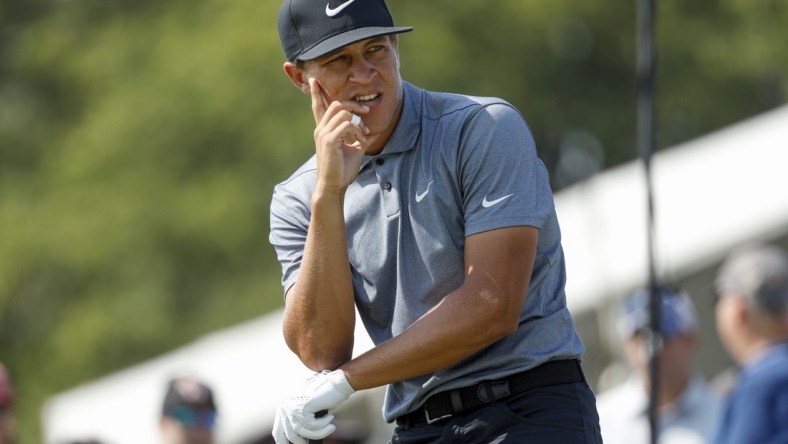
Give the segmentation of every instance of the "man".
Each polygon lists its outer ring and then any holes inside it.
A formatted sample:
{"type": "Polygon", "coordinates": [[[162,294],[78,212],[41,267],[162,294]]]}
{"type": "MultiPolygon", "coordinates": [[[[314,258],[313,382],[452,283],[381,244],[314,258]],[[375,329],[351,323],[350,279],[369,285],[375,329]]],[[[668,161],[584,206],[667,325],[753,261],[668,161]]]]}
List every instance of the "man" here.
{"type": "Polygon", "coordinates": [[[504,100],[427,92],[401,80],[399,72],[398,35],[412,28],[396,27],[383,0],[285,0],[278,17],[280,38],[287,60],[283,68],[295,87],[311,96],[316,155],[275,189],[271,207],[271,239],[282,265],[285,294],[284,336],[289,347],[316,373],[297,394],[279,404],[274,429],[276,441],[299,444],[331,434],[334,411],[355,391],[388,384],[383,413],[386,420],[397,423],[392,443],[441,442],[452,439],[481,443],[600,442],[594,396],[585,381],[578,360],[584,350],[564,301],[565,268],[559,230],[546,170],[537,157],[533,139],[522,116],[504,100]],[[352,359],[355,307],[376,347],[352,359]]]}
{"type": "MultiPolygon", "coordinates": [[[[664,288],[659,291],[661,314],[661,331],[663,344],[658,373],[658,431],[660,442],[676,444],[703,444],[711,441],[720,416],[721,402],[719,395],[710,389],[702,377],[693,370],[693,359],[699,347],[699,337],[696,313],[691,300],[685,293],[671,288],[664,288]]],[[[634,373],[628,381],[599,395],[597,404],[599,412],[603,439],[606,444],[628,444],[649,443],[651,433],[648,415],[650,388],[648,345],[641,333],[650,323],[649,292],[645,289],[638,289],[624,301],[617,325],[619,336],[622,341],[625,360],[634,373]]]]}
{"type": "Polygon", "coordinates": [[[10,377],[4,365],[0,362],[0,444],[10,444],[14,442],[14,419],[12,413],[14,398],[10,377]]]}
{"type": "Polygon", "coordinates": [[[745,248],[731,255],[722,266],[716,280],[717,291],[716,314],[717,329],[722,342],[731,356],[741,367],[737,382],[729,398],[715,442],[719,444],[775,444],[788,442],[788,258],[780,248],[769,246],[745,248]]]}
{"type": "Polygon", "coordinates": [[[160,420],[160,429],[162,437],[167,444],[212,444],[214,440],[214,431],[217,415],[217,411],[212,390],[204,383],[190,376],[181,376],[172,379],[168,382],[160,420]]]}

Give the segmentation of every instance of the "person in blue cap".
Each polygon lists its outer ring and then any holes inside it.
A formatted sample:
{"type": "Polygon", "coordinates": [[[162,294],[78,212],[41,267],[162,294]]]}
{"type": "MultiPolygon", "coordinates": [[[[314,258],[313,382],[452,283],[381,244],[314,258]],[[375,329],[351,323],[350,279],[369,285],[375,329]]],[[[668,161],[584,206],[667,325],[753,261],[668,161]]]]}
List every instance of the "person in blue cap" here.
{"type": "Polygon", "coordinates": [[[181,375],[172,378],[168,381],[162,407],[159,425],[162,438],[166,444],[213,444],[217,414],[217,408],[214,398],[213,390],[205,383],[190,375],[181,375]]]}
{"type": "Polygon", "coordinates": [[[788,443],[788,257],[783,249],[772,245],[746,246],[730,254],[719,270],[715,283],[717,292],[716,313],[717,329],[722,343],[736,363],[741,367],[734,387],[727,401],[723,418],[714,440],[714,444],[773,444],[788,443]]]}
{"type": "MultiPolygon", "coordinates": [[[[662,347],[658,373],[658,430],[659,442],[675,444],[705,444],[710,442],[716,429],[721,413],[721,398],[695,369],[693,361],[700,344],[700,340],[696,314],[693,303],[687,294],[674,288],[664,287],[658,293],[660,301],[662,347]]],[[[620,308],[616,327],[625,360],[632,371],[631,377],[625,382],[599,394],[597,398],[603,439],[606,444],[650,444],[651,434],[648,413],[650,389],[648,344],[642,333],[650,324],[649,290],[640,288],[625,298],[620,308]]]]}
{"type": "Polygon", "coordinates": [[[284,72],[295,86],[310,97],[315,130],[309,137],[316,154],[275,189],[271,204],[270,238],[282,266],[285,303],[283,332],[287,344],[314,374],[301,389],[278,404],[273,434],[277,442],[300,444],[327,436],[334,430],[333,414],[354,391],[387,385],[383,418],[396,423],[392,443],[440,442],[509,443],[600,443],[594,395],[586,382],[579,361],[584,349],[566,305],[564,258],[559,227],[546,169],[537,156],[534,140],[522,115],[505,100],[426,91],[400,79],[399,36],[412,28],[395,26],[384,0],[284,0],[278,16],[278,30],[285,55],[284,72]],[[353,358],[356,309],[376,347],[353,358]]]}

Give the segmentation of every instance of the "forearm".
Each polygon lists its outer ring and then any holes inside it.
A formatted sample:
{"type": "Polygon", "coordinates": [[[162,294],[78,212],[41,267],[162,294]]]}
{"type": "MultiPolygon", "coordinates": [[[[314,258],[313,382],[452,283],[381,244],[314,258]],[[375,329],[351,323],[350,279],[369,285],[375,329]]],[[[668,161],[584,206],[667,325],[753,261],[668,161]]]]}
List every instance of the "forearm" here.
{"type": "Polygon", "coordinates": [[[514,332],[519,327],[520,317],[529,285],[538,235],[537,230],[527,227],[515,227],[482,233],[466,238],[466,266],[464,283],[399,335],[383,343],[361,356],[342,365],[350,383],[356,390],[374,387],[434,372],[452,365],[514,332]]]}
{"type": "Polygon", "coordinates": [[[284,323],[284,333],[287,344],[308,367],[316,371],[335,367],[351,358],[355,323],[355,312],[344,222],[342,193],[317,191],[312,202],[312,214],[298,281],[287,294],[284,323]]]}
{"type": "Polygon", "coordinates": [[[383,343],[340,367],[346,372],[350,384],[357,390],[375,387],[431,373],[454,364],[513,332],[519,319],[520,306],[506,308],[501,298],[481,294],[473,290],[461,288],[451,294],[401,334],[383,343]]]}

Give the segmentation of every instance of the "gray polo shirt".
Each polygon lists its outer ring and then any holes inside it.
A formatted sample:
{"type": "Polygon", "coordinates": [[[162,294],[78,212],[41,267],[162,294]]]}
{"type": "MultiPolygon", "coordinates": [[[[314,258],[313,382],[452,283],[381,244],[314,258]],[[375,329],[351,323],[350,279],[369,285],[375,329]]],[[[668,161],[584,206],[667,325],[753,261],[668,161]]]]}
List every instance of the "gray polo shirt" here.
{"type": "MultiPolygon", "coordinates": [[[[564,261],[559,229],[546,169],[538,158],[533,138],[521,114],[504,100],[429,92],[403,81],[404,97],[403,111],[395,130],[379,156],[365,156],[357,180],[347,188],[344,210],[351,270],[356,303],[362,320],[375,345],[397,335],[462,284],[464,277],[464,245],[466,236],[503,227],[530,226],[539,229],[537,253],[518,331],[452,366],[428,375],[389,385],[383,411],[387,422],[415,409],[431,394],[527,370],[552,359],[579,358],[584,350],[566,306],[564,261]]],[[[297,281],[310,219],[312,194],[316,183],[316,164],[314,156],[275,189],[271,205],[271,240],[282,266],[285,291],[297,281]]]]}

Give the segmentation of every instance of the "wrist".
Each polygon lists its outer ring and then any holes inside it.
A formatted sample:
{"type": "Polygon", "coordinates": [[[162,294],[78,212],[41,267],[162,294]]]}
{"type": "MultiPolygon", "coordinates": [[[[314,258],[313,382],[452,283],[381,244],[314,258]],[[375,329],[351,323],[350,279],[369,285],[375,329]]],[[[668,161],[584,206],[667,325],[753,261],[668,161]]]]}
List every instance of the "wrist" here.
{"type": "Polygon", "coordinates": [[[325,370],[324,373],[329,380],[340,390],[348,396],[352,394],[356,391],[350,383],[345,372],[341,368],[336,370],[332,371],[325,370]]]}
{"type": "Polygon", "coordinates": [[[347,188],[345,187],[338,188],[336,187],[322,186],[318,184],[316,187],[312,197],[311,203],[313,208],[317,206],[343,204],[345,193],[347,188]]]}
{"type": "Polygon", "coordinates": [[[345,195],[345,189],[329,188],[322,188],[318,187],[312,195],[312,212],[321,212],[321,210],[333,211],[332,208],[342,210],[344,213],[345,195]]]}

